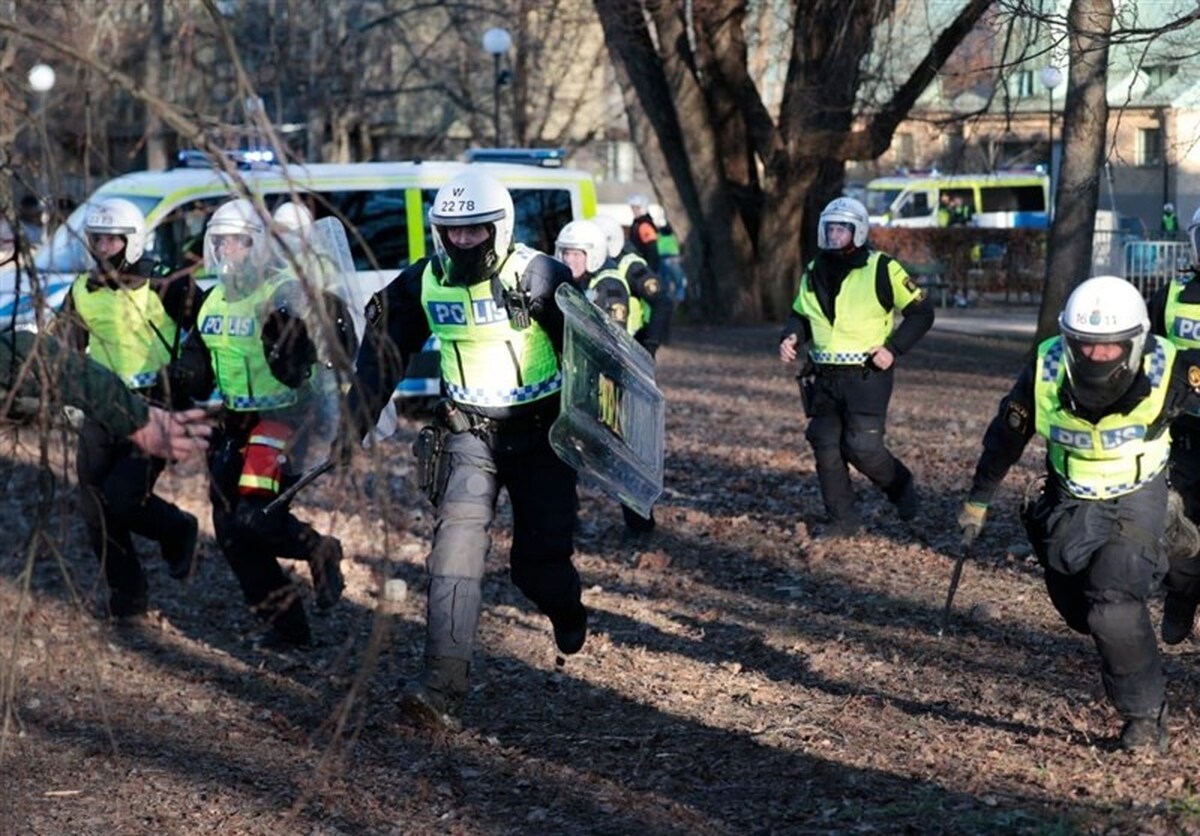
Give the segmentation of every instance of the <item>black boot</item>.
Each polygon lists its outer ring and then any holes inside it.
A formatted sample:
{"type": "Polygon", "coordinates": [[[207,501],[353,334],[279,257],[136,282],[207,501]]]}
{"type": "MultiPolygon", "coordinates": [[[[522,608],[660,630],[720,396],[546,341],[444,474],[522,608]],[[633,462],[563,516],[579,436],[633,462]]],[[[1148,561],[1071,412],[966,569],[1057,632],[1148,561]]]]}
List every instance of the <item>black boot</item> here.
{"type": "Polygon", "coordinates": [[[160,543],[161,553],[168,566],[168,573],[173,579],[182,580],[188,578],[192,571],[198,538],[198,522],[196,517],[189,513],[183,512],[181,521],[176,534],[160,543]]]}
{"type": "Polygon", "coordinates": [[[902,463],[896,461],[896,477],[894,481],[885,491],[889,499],[895,506],[899,519],[905,522],[911,522],[919,512],[920,502],[912,473],[902,463]]]}
{"type": "Polygon", "coordinates": [[[1184,641],[1192,633],[1198,603],[1169,591],[1164,602],[1161,629],[1161,635],[1164,642],[1168,645],[1176,645],[1184,641]]]}
{"type": "Polygon", "coordinates": [[[320,612],[327,612],[341,599],[345,585],[340,566],[343,556],[342,546],[336,537],[326,536],[321,538],[309,559],[315,594],[315,605],[320,612]]]}
{"type": "Polygon", "coordinates": [[[577,653],[585,643],[587,633],[587,609],[579,602],[572,608],[564,613],[551,616],[556,644],[560,652],[567,656],[577,653]]]}
{"type": "Polygon", "coordinates": [[[425,726],[453,732],[461,731],[462,726],[458,714],[467,691],[469,679],[469,660],[449,657],[426,657],[425,669],[421,677],[408,683],[399,698],[399,708],[412,722],[425,726]]]}
{"type": "Polygon", "coordinates": [[[1128,717],[1122,729],[1119,741],[1121,748],[1127,750],[1148,750],[1163,754],[1167,752],[1169,745],[1169,731],[1167,727],[1168,710],[1165,702],[1154,715],[1128,717]]]}

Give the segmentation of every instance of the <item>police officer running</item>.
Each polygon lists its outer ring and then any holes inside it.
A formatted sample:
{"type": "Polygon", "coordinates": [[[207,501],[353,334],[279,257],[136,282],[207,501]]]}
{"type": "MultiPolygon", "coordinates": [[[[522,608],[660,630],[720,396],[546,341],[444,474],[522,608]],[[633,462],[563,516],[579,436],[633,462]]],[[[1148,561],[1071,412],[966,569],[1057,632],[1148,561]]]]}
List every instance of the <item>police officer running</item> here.
{"type": "MultiPolygon", "coordinates": [[[[179,356],[182,333],[193,328],[200,294],[188,276],[166,281],[167,268],[144,254],[145,222],[140,210],[128,200],[110,197],[86,208],[84,232],[95,266],[74,280],[60,316],[64,340],[119,376],[128,388],[152,405],[167,406],[174,400],[164,371],[179,356]]],[[[111,432],[93,416],[85,416],[78,440],[76,468],[81,491],[81,510],[93,549],[103,569],[109,589],[109,612],[116,618],[135,618],[147,612],[147,581],[132,540],[133,533],[158,542],[171,577],[184,580],[191,571],[199,528],[195,517],[153,493],[155,484],[165,467],[165,459],[140,453],[129,439],[111,432]]]]}
{"type": "Polygon", "coordinates": [[[993,494],[1035,431],[1046,440],[1048,473],[1041,496],[1022,507],[1022,519],[1043,569],[1050,600],[1071,629],[1092,637],[1100,657],[1104,693],[1125,720],[1118,743],[1125,749],[1166,749],[1168,737],[1164,673],[1147,605],[1168,566],[1162,547],[1168,501],[1167,467],[1171,443],[1169,425],[1183,410],[1200,408],[1200,352],[1178,351],[1170,341],[1150,335],[1146,304],[1137,289],[1120,277],[1102,276],[1086,280],[1071,294],[1059,318],[1060,334],[1044,341],[1001,404],[985,435],[972,486],[957,521],[968,544],[982,529],[993,494]]]}
{"type": "MultiPolygon", "coordinates": [[[[587,295],[588,299],[634,337],[645,329],[645,321],[649,312],[640,299],[633,295],[626,277],[609,256],[608,240],[604,228],[593,220],[575,220],[564,226],[556,240],[555,257],[567,265],[577,286],[587,295]]],[[[646,519],[632,509],[622,504],[622,511],[627,529],[635,535],[647,534],[655,529],[656,523],[653,513],[646,519]]]]}
{"type": "Polygon", "coordinates": [[[558,458],[549,444],[548,431],[559,411],[563,317],[553,298],[556,288],[572,279],[562,263],[513,241],[514,209],[509,191],[487,174],[473,169],[454,178],[438,191],[429,215],[437,255],[407,266],[369,305],[370,327],[357,359],[357,381],[348,406],[358,425],[350,435],[361,439],[388,400],[412,356],[432,333],[440,338],[443,393],[437,424],[422,431],[415,446],[422,486],[435,509],[435,534],[427,565],[429,576],[424,672],[404,690],[399,706],[414,721],[453,728],[467,690],[472,651],[482,604],[482,579],[497,495],[502,487],[509,491],[514,525],[510,558],[512,581],[551,621],[558,650],[567,655],[581,650],[586,636],[587,613],[581,602],[580,579],[571,560],[577,507],[575,471],[558,458]]]}
{"type": "MultiPolygon", "coordinates": [[[[1195,528],[1184,521],[1168,519],[1168,570],[1164,583],[1166,590],[1161,627],[1162,640],[1169,645],[1179,644],[1191,634],[1200,597],[1200,543],[1195,542],[1195,528]]],[[[1157,291],[1151,299],[1149,310],[1152,333],[1163,337],[1181,349],[1200,349],[1200,263],[1200,209],[1196,210],[1188,228],[1193,254],[1193,270],[1176,277],[1157,291]]],[[[1187,521],[1200,520],[1200,411],[1188,411],[1171,424],[1170,482],[1177,495],[1172,497],[1173,502],[1181,502],[1187,521]]]]}
{"type": "Polygon", "coordinates": [[[851,464],[885,492],[904,522],[914,519],[920,506],[912,472],[884,446],[886,415],[893,387],[895,359],[910,350],[932,325],[935,314],[931,303],[896,261],[867,247],[869,221],[865,207],[855,199],[840,197],[828,204],[819,217],[818,231],[819,255],[804,269],[792,315],[784,327],[778,353],[784,363],[808,355],[800,376],[802,400],[809,423],[806,436],[813,449],[821,492],[830,522],[829,535],[842,536],[855,535],[861,526],[847,464],[851,464]],[[903,322],[893,331],[894,311],[902,311],[903,322]]]}
{"type": "Polygon", "coordinates": [[[252,609],[270,626],[259,642],[264,647],[283,650],[311,645],[311,632],[302,602],[276,557],[307,561],[311,569],[317,610],[328,611],[340,600],[344,585],[340,565],[343,550],[335,537],[320,535],[312,526],[296,518],[285,505],[265,513],[267,506],[299,476],[292,463],[317,393],[311,382],[317,351],[303,323],[304,293],[294,275],[271,270],[265,219],[248,199],[236,199],[219,206],[208,224],[204,248],[206,269],[219,280],[200,306],[197,331],[189,338],[177,375],[192,392],[210,393],[214,383],[223,407],[223,421],[209,456],[210,494],[216,538],[252,609]]]}
{"type": "Polygon", "coordinates": [[[619,222],[609,216],[598,215],[591,219],[603,229],[608,242],[608,254],[628,289],[631,297],[639,302],[642,308],[642,324],[634,334],[635,339],[654,357],[659,347],[668,341],[674,303],[667,289],[642,255],[629,243],[619,222]]]}

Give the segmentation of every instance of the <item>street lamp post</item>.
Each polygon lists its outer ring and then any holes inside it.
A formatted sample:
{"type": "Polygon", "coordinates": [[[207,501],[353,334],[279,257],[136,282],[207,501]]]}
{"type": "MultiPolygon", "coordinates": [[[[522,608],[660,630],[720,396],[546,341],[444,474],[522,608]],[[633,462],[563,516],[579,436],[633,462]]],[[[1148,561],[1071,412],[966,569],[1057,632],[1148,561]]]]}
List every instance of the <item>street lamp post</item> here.
{"type": "Polygon", "coordinates": [[[483,37],[483,46],[486,52],[492,55],[494,64],[494,107],[493,111],[494,139],[495,147],[501,147],[500,94],[501,88],[508,80],[506,72],[501,70],[501,60],[511,46],[511,37],[508,31],[502,28],[494,28],[488,30],[483,37]]]}
{"type": "Polygon", "coordinates": [[[51,188],[52,176],[50,169],[52,158],[46,123],[45,104],[46,96],[56,83],[56,73],[50,65],[43,63],[32,66],[27,75],[28,84],[36,95],[38,140],[42,147],[42,172],[38,182],[41,193],[38,197],[39,203],[42,207],[54,205],[48,201],[51,188]]]}
{"type": "Polygon", "coordinates": [[[1048,133],[1050,189],[1050,215],[1053,216],[1054,202],[1057,185],[1054,161],[1054,89],[1062,82],[1062,72],[1056,67],[1051,65],[1042,69],[1040,73],[1041,80],[1048,92],[1048,133]]]}

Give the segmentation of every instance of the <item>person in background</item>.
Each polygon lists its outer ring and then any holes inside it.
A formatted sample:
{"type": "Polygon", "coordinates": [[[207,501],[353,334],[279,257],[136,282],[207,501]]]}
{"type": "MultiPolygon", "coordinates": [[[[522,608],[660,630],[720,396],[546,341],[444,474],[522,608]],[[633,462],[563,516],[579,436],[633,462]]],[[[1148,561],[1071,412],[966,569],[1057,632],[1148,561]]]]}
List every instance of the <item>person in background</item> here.
{"type": "Polygon", "coordinates": [[[659,347],[667,342],[673,310],[673,301],[660,279],[632,246],[618,221],[606,215],[598,215],[590,220],[603,228],[608,244],[608,255],[628,287],[632,296],[641,302],[644,311],[643,324],[634,336],[637,341],[654,357],[659,347]]]}
{"type": "Polygon", "coordinates": [[[659,231],[649,211],[649,200],[643,195],[637,194],[628,199],[633,216],[629,232],[629,240],[635,250],[646,263],[649,270],[657,275],[660,270],[660,260],[658,250],[659,231]]]}
{"type": "MultiPolygon", "coordinates": [[[[575,220],[563,227],[556,240],[555,257],[567,265],[575,283],[597,307],[633,337],[643,330],[643,321],[647,312],[639,299],[633,295],[626,279],[608,256],[608,239],[602,226],[592,220],[575,220]]],[[[622,511],[627,531],[636,534],[647,534],[655,529],[656,522],[652,511],[647,519],[623,504],[622,511]]]]}
{"type": "Polygon", "coordinates": [[[1043,571],[1049,598],[1069,628],[1092,639],[1098,653],[1104,694],[1124,719],[1118,742],[1122,748],[1166,751],[1169,741],[1165,676],[1148,606],[1169,566],[1163,547],[1169,506],[1168,465],[1171,453],[1170,423],[1185,411],[1200,408],[1200,352],[1183,350],[1151,334],[1146,304],[1134,285],[1114,275],[1088,278],[1071,293],[1059,317],[1059,334],[1042,342],[1005,397],[987,429],[969,493],[957,520],[967,546],[981,532],[994,494],[1035,433],[1045,439],[1047,474],[1039,495],[1023,504],[1021,517],[1043,571]]]}
{"type": "MultiPolygon", "coordinates": [[[[1150,326],[1152,334],[1169,340],[1177,349],[1200,349],[1200,256],[1200,209],[1196,209],[1188,228],[1193,260],[1191,270],[1174,278],[1152,295],[1149,307],[1150,326]]],[[[1168,571],[1164,581],[1166,592],[1160,636],[1167,645],[1178,645],[1192,634],[1200,593],[1200,543],[1187,544],[1187,536],[1168,536],[1168,571]]],[[[1171,424],[1170,482],[1173,490],[1172,500],[1180,502],[1185,517],[1194,523],[1200,520],[1200,412],[1186,412],[1171,424]]],[[[1190,534],[1194,530],[1178,526],[1172,533],[1190,534]]]]}
{"type": "Polygon", "coordinates": [[[1160,231],[1166,235],[1174,237],[1179,232],[1179,225],[1174,205],[1168,202],[1163,205],[1161,218],[1160,231]]]}
{"type": "Polygon", "coordinates": [[[920,508],[913,473],[887,449],[884,442],[887,413],[893,388],[896,359],[912,349],[934,322],[933,304],[897,261],[868,247],[869,218],[862,202],[841,196],[828,204],[818,218],[818,254],[804,269],[790,320],[785,324],[778,349],[781,361],[789,363],[808,355],[800,376],[803,408],[810,421],[805,435],[813,449],[820,488],[833,536],[856,535],[861,525],[849,472],[850,463],[884,492],[902,521],[912,521],[920,508]],[[903,322],[893,331],[895,311],[902,312],[903,322]]]}
{"type": "MultiPolygon", "coordinates": [[[[87,207],[83,232],[95,267],[75,279],[56,324],[63,328],[63,340],[120,376],[127,386],[151,404],[166,406],[174,400],[166,371],[179,354],[182,334],[194,328],[199,292],[189,278],[169,282],[166,267],[145,254],[145,221],[138,207],[123,198],[107,198],[87,207]]],[[[110,587],[109,612],[114,618],[138,618],[147,612],[147,580],[133,542],[133,533],[157,542],[171,577],[182,580],[190,574],[197,541],[197,518],[158,496],[153,489],[167,462],[162,458],[142,455],[127,439],[109,432],[99,421],[85,415],[78,441],[76,464],[82,513],[94,551],[110,587]]]]}
{"type": "Polygon", "coordinates": [[[687,278],[684,272],[679,242],[670,223],[666,223],[661,229],[658,244],[658,251],[660,258],[661,278],[666,282],[666,292],[675,304],[679,304],[685,301],[687,288],[687,278]]]}

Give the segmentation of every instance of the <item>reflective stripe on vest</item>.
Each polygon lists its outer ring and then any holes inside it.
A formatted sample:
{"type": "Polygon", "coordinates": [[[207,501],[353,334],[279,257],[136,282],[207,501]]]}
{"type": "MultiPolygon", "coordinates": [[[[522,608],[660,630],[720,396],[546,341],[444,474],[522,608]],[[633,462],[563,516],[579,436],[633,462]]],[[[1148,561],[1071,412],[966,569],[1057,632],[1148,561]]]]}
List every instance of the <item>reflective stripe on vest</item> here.
{"type": "MultiPolygon", "coordinates": [[[[1176,348],[1200,348],[1200,304],[1182,302],[1181,298],[1183,291],[1193,279],[1190,275],[1173,278],[1167,293],[1164,309],[1164,324],[1167,337],[1176,348]]],[[[1188,410],[1186,414],[1200,417],[1200,406],[1188,410]]]]}
{"type": "Polygon", "coordinates": [[[1035,384],[1036,431],[1046,439],[1048,456],[1051,466],[1071,495],[1083,499],[1109,499],[1133,492],[1159,474],[1167,464],[1170,451],[1170,434],[1164,430],[1157,438],[1147,438],[1149,429],[1162,413],[1176,351],[1172,344],[1162,339],[1154,340],[1153,349],[1143,357],[1142,367],[1151,384],[1151,392],[1127,414],[1107,415],[1094,424],[1072,414],[1061,404],[1060,393],[1066,375],[1062,337],[1053,337],[1039,345],[1035,384]]]}
{"type": "Polygon", "coordinates": [[[158,372],[171,361],[177,335],[177,325],[164,309],[161,299],[147,280],[138,288],[100,288],[89,291],[87,287],[88,276],[84,274],[76,278],[71,289],[73,305],[88,332],[88,354],[101,365],[117,374],[130,389],[151,387],[158,381],[158,372]]]}
{"type": "Polygon", "coordinates": [[[815,363],[850,365],[865,362],[868,349],[882,345],[891,334],[894,320],[893,311],[884,309],[879,301],[876,289],[876,278],[880,253],[871,252],[864,266],[851,270],[844,279],[835,302],[835,316],[832,322],[825,316],[811,282],[812,263],[804,272],[793,309],[808,320],[812,334],[810,356],[815,363]]]}
{"type": "MultiPolygon", "coordinates": [[[[502,300],[492,299],[492,281],[483,281],[467,287],[444,285],[435,277],[432,261],[426,265],[422,279],[422,302],[432,333],[439,338],[441,373],[451,397],[462,403],[490,407],[504,406],[535,401],[556,393],[561,387],[559,360],[548,335],[536,321],[523,331],[513,328],[502,300]]],[[[500,284],[510,290],[518,285],[527,266],[539,253],[519,244],[501,266],[500,284]]]]}
{"type": "Polygon", "coordinates": [[[225,286],[219,282],[210,292],[199,312],[198,327],[201,338],[209,351],[218,389],[227,408],[236,411],[252,411],[276,409],[297,403],[298,393],[281,382],[271,373],[262,344],[259,309],[270,301],[278,285],[277,281],[263,284],[246,297],[233,301],[226,299],[225,286]]]}

